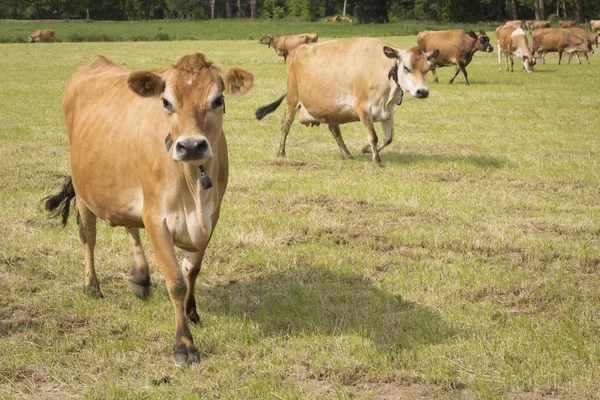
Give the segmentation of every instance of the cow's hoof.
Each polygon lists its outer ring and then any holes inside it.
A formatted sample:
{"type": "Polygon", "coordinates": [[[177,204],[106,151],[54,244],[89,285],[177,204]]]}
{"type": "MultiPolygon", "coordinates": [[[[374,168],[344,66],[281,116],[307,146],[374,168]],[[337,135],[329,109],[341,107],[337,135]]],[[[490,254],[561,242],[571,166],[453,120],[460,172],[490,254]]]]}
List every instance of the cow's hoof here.
{"type": "Polygon", "coordinates": [[[201,325],[200,317],[199,316],[196,310],[192,311],[194,312],[189,313],[187,317],[190,322],[196,325],[201,325]]]}
{"type": "Polygon", "coordinates": [[[368,153],[372,153],[372,149],[370,145],[365,145],[362,149],[362,153],[366,154],[368,153]]]}
{"type": "Polygon", "coordinates": [[[99,287],[93,286],[92,285],[84,287],[84,293],[88,296],[95,299],[99,299],[104,297],[99,287]]]}
{"type": "Polygon", "coordinates": [[[193,345],[187,346],[182,345],[178,348],[176,348],[173,355],[176,366],[180,367],[184,367],[198,362],[198,353],[196,349],[193,345]]]}
{"type": "Polygon", "coordinates": [[[144,285],[136,283],[132,281],[131,282],[131,288],[134,293],[138,298],[142,299],[146,299],[149,297],[150,293],[150,285],[144,285]]]}

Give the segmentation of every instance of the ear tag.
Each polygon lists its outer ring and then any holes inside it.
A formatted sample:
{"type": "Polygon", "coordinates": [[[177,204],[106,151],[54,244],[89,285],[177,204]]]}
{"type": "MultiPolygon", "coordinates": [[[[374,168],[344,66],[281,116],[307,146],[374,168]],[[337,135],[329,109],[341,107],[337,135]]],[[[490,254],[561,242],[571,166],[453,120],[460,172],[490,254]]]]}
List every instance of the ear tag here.
{"type": "Polygon", "coordinates": [[[404,91],[401,88],[401,92],[400,95],[396,101],[396,105],[400,106],[402,104],[404,91]]]}
{"type": "Polygon", "coordinates": [[[198,166],[200,173],[200,179],[201,187],[205,190],[209,189],[213,186],[212,182],[208,176],[206,175],[205,170],[203,165],[198,166]]]}
{"type": "Polygon", "coordinates": [[[166,150],[169,151],[173,143],[173,140],[170,132],[166,137],[164,141],[165,142],[166,150]]]}

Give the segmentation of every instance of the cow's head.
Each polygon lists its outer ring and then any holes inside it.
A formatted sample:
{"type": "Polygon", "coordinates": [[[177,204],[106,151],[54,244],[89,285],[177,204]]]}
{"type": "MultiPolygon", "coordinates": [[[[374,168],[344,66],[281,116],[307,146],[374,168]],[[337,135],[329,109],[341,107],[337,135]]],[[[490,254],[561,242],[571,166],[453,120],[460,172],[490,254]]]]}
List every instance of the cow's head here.
{"type": "Polygon", "coordinates": [[[39,38],[34,36],[35,35],[31,35],[30,37],[29,35],[29,43],[34,43],[39,40],[39,38]]]}
{"type": "Polygon", "coordinates": [[[536,59],[534,56],[530,55],[525,56],[524,54],[523,59],[523,67],[525,71],[529,73],[534,71],[534,67],[536,64],[536,59]]]}
{"type": "Polygon", "coordinates": [[[485,32],[486,31],[480,30],[480,31],[479,35],[472,31],[469,32],[469,35],[474,39],[476,39],[475,45],[475,49],[481,51],[487,52],[491,52],[493,51],[493,47],[490,43],[490,39],[485,32]]]}
{"type": "Polygon", "coordinates": [[[225,73],[204,58],[201,53],[181,57],[177,64],[159,74],[149,71],[136,71],[129,74],[128,81],[129,88],[139,95],[145,97],[153,97],[160,103],[171,130],[164,133],[167,150],[172,150],[172,160],[189,162],[200,165],[213,156],[212,149],[220,139],[225,108],[224,93],[242,95],[249,91],[253,84],[253,75],[245,70],[234,68],[225,73]]]}
{"type": "Polygon", "coordinates": [[[273,36],[266,33],[265,33],[263,37],[257,42],[260,44],[267,44],[269,48],[270,48],[273,38],[273,36]]]}
{"type": "Polygon", "coordinates": [[[429,90],[425,85],[425,75],[430,70],[431,64],[435,58],[440,54],[437,49],[429,53],[422,52],[418,47],[414,47],[409,50],[401,50],[395,49],[389,46],[383,46],[383,52],[388,58],[397,59],[396,63],[390,72],[389,76],[395,80],[402,90],[410,93],[413,97],[420,98],[427,98],[429,94],[429,90]]]}

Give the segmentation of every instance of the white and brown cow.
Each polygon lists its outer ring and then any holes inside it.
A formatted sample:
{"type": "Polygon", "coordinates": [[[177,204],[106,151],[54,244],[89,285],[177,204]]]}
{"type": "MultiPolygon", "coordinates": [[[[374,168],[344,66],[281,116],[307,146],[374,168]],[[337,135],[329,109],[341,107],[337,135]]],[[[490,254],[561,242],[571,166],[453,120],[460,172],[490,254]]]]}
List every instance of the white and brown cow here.
{"type": "Polygon", "coordinates": [[[521,28],[522,24],[522,21],[520,20],[510,20],[505,23],[505,26],[512,26],[516,28],[521,28]]]}
{"type": "Polygon", "coordinates": [[[533,72],[536,59],[531,54],[527,38],[524,31],[520,28],[504,25],[496,29],[495,34],[497,46],[499,71],[502,71],[502,55],[505,55],[506,65],[506,70],[509,71],[508,61],[510,57],[510,70],[513,71],[514,61],[513,55],[523,59],[523,69],[527,72],[533,72]]]}
{"type": "Polygon", "coordinates": [[[314,33],[309,33],[284,36],[273,36],[266,33],[264,35],[258,42],[260,44],[265,44],[274,49],[277,55],[284,57],[284,61],[287,61],[287,57],[293,49],[303,44],[318,42],[318,34],[313,32],[314,33]]]}
{"type": "Polygon", "coordinates": [[[306,125],[327,124],[344,158],[352,158],[342,138],[339,126],[346,123],[360,121],[366,133],[369,144],[363,148],[363,152],[372,152],[372,159],[374,164],[380,165],[379,151],[392,141],[393,133],[393,109],[405,90],[417,98],[427,98],[430,93],[423,80],[430,67],[430,59],[438,54],[437,50],[427,54],[415,47],[409,50],[395,49],[383,42],[372,38],[346,38],[320,43],[300,46],[291,53],[287,65],[287,92],[278,100],[257,110],[256,115],[259,120],[276,109],[287,95],[286,109],[281,128],[282,134],[278,156],[285,157],[285,146],[290,127],[297,113],[300,122],[306,125]],[[384,136],[383,146],[378,147],[378,139],[374,126],[374,122],[382,121],[384,136]]]}
{"type": "Polygon", "coordinates": [[[589,41],[575,34],[569,29],[546,28],[535,30],[532,34],[531,53],[534,57],[536,53],[540,54],[541,63],[545,65],[545,54],[549,52],[558,52],[558,64],[560,65],[563,52],[571,53],[580,51],[594,53],[589,41]]]}
{"type": "Polygon", "coordinates": [[[551,24],[547,21],[533,20],[527,20],[525,24],[527,29],[531,32],[535,31],[537,29],[549,28],[551,24]]]}
{"type": "Polygon", "coordinates": [[[44,30],[36,30],[33,34],[29,36],[29,43],[51,43],[55,42],[55,33],[54,29],[46,29],[44,30]]]}
{"type": "Polygon", "coordinates": [[[431,70],[434,78],[434,82],[438,82],[438,78],[436,72],[436,67],[441,67],[451,65],[456,65],[455,73],[448,83],[452,84],[459,72],[463,73],[466,85],[470,84],[468,80],[466,69],[476,51],[493,52],[493,47],[490,43],[490,39],[482,29],[478,35],[472,31],[468,32],[463,30],[449,30],[445,31],[426,31],[420,32],[417,36],[418,47],[425,52],[430,52],[434,49],[438,49],[439,53],[432,64],[431,70]]]}
{"type": "Polygon", "coordinates": [[[133,251],[132,287],[137,295],[144,297],[149,294],[150,276],[140,240],[139,229],[145,228],[157,261],[161,268],[175,311],[176,331],[173,357],[178,365],[195,362],[198,355],[186,320],[199,323],[194,294],[195,281],[200,269],[203,256],[219,217],[221,201],[228,182],[228,155],[225,135],[222,130],[225,109],[224,92],[242,96],[253,84],[253,74],[236,68],[224,72],[205,59],[201,53],[182,57],[172,68],[152,71],[129,71],[101,56],[89,65],[77,69],[67,84],[62,108],[71,147],[71,177],[58,195],[47,199],[46,207],[49,211],[62,207],[64,224],[68,216],[70,200],[75,197],[80,226],[79,231],[85,254],[85,272],[84,289],[90,296],[103,297],[94,267],[94,249],[96,242],[96,219],[103,219],[110,226],[125,226],[133,251]],[[181,269],[178,264],[175,246],[186,252],[181,269]]]}

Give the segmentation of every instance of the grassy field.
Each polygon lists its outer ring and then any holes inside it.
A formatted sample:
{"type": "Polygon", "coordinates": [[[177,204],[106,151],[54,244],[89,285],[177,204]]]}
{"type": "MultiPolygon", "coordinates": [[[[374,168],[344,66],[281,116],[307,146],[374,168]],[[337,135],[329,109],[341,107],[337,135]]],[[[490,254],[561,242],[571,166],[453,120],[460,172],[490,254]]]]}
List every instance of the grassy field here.
{"type": "MultiPolygon", "coordinates": [[[[496,54],[477,54],[469,68],[470,88],[459,75],[454,85],[446,84],[454,69],[438,69],[441,84],[428,83],[432,94],[428,100],[409,99],[395,111],[395,141],[381,153],[385,168],[373,168],[369,157],[358,153],[367,140],[358,123],[342,126],[342,133],[355,160],[343,161],[327,127],[307,128],[295,122],[288,139],[287,160],[276,159],[282,109],[260,122],[253,119],[253,110],[278,98],[286,90],[284,61],[271,50],[250,41],[183,41],[179,42],[12,44],[0,45],[0,167],[0,399],[78,398],[373,399],[424,398],[600,399],[600,239],[598,103],[600,56],[591,56],[592,65],[557,65],[555,54],[532,74],[505,72],[497,71],[496,54]],[[230,154],[230,185],[223,204],[220,221],[206,255],[196,297],[203,326],[191,327],[202,361],[182,370],[172,363],[174,313],[160,272],[146,243],[152,273],[153,295],[146,301],[138,300],[129,290],[130,251],[125,232],[100,223],[96,261],[105,298],[97,301],[83,295],[83,257],[74,217],[65,229],[43,212],[41,198],[56,191],[63,175],[69,174],[69,148],[60,110],[64,86],[75,68],[103,54],[132,69],[165,67],[185,54],[200,51],[222,68],[240,66],[255,73],[255,87],[245,98],[228,97],[225,125],[230,154]]],[[[387,37],[388,42],[404,49],[415,44],[415,37],[387,37]]]]}
{"type": "Polygon", "coordinates": [[[424,29],[472,29],[477,31],[481,29],[493,31],[498,24],[488,22],[475,24],[440,24],[435,22],[417,21],[406,21],[384,24],[360,24],[288,21],[284,20],[250,20],[178,21],[146,21],[124,22],[98,21],[89,22],[81,21],[22,21],[0,20],[0,43],[11,43],[26,42],[31,34],[38,29],[55,29],[57,42],[99,42],[132,41],[206,40],[258,40],[266,31],[274,36],[316,31],[323,37],[382,36],[398,36],[415,35],[424,29]]]}

